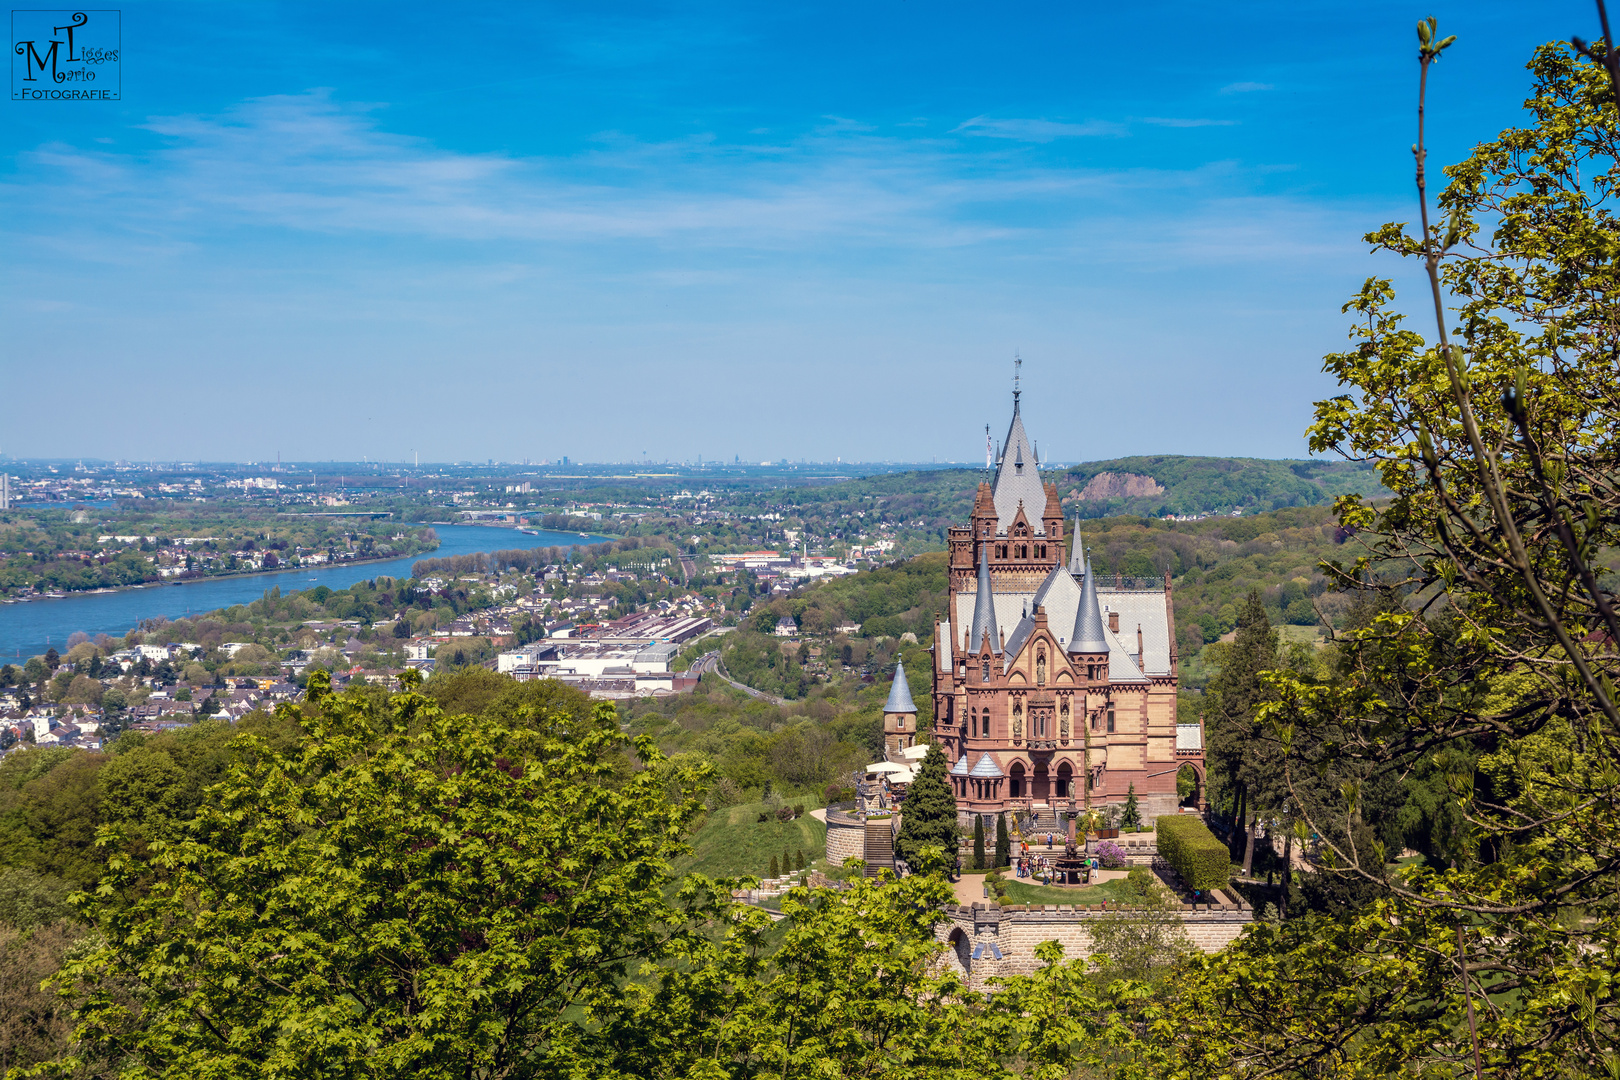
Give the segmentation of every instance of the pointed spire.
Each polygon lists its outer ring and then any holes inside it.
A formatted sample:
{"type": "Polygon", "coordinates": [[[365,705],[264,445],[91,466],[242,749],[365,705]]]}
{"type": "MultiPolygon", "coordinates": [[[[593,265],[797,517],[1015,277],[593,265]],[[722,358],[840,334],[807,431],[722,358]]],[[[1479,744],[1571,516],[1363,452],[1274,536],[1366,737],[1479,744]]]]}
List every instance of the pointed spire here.
{"type": "Polygon", "coordinates": [[[917,710],[909,690],[902,663],[897,663],[890,693],[883,711],[887,714],[904,713],[915,714],[917,710]]]}
{"type": "Polygon", "coordinates": [[[974,654],[978,652],[987,640],[992,651],[997,651],[998,644],[993,596],[991,586],[987,544],[980,544],[981,553],[969,651],[974,654]]]}
{"type": "Polygon", "coordinates": [[[1072,653],[1101,653],[1109,651],[1102,621],[1095,583],[1095,577],[1088,558],[1085,562],[1085,572],[1081,598],[1077,609],[1075,626],[1067,648],[1072,653]]]}
{"type": "Polygon", "coordinates": [[[1071,556],[1069,566],[1070,573],[1077,576],[1084,575],[1086,570],[1086,559],[1083,546],[1083,540],[1079,524],[1080,520],[1077,516],[1073,529],[1071,545],[1071,556]]]}

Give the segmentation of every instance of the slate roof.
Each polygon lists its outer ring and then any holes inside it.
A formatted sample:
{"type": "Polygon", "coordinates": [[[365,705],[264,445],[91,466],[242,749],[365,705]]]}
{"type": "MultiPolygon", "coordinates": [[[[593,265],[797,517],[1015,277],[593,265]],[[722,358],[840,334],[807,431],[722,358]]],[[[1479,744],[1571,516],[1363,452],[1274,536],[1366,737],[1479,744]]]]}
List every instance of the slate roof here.
{"type": "Polygon", "coordinates": [[[1102,652],[1108,648],[1098,601],[1094,575],[1088,558],[1081,597],[1077,608],[1075,621],[1068,646],[1069,652],[1102,652]]]}
{"type": "Polygon", "coordinates": [[[986,779],[995,779],[1005,776],[989,753],[985,751],[980,757],[968,775],[973,778],[986,779]]]}
{"type": "Polygon", "coordinates": [[[974,606],[969,649],[973,653],[979,653],[987,634],[992,652],[998,652],[1000,642],[998,630],[1005,623],[997,619],[996,598],[992,590],[988,561],[989,544],[980,544],[981,555],[974,606]]]}
{"type": "Polygon", "coordinates": [[[1024,507],[1026,518],[1037,535],[1045,535],[1042,517],[1046,506],[1046,493],[1040,478],[1035,452],[1024,428],[1018,403],[1015,396],[1014,411],[1006,441],[1002,448],[992,492],[998,518],[997,533],[1006,533],[1016,517],[1021,503],[1024,507]]]}
{"type": "Polygon", "coordinates": [[[971,775],[965,754],[961,758],[960,756],[950,771],[949,775],[965,777],[971,775]]]}
{"type": "Polygon", "coordinates": [[[884,713],[916,713],[917,709],[911,696],[904,672],[903,663],[897,663],[890,692],[884,709],[884,713]]]}

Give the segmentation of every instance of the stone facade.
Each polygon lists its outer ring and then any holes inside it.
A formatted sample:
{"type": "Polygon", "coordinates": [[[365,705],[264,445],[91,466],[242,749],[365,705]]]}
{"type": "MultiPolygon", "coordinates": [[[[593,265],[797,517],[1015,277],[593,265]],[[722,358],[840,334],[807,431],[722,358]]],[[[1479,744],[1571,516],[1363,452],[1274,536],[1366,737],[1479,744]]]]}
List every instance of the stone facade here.
{"type": "Polygon", "coordinates": [[[1177,723],[1178,664],[1170,581],[1105,578],[1091,571],[1077,530],[1067,537],[1057,488],[1041,480],[1036,452],[1025,431],[1015,391],[1013,420],[992,480],[980,484],[969,523],[949,530],[948,607],[937,627],[933,666],[934,737],[948,758],[962,823],[1004,811],[1048,813],[1123,805],[1133,787],[1144,822],[1178,810],[1177,770],[1189,764],[1203,788],[1204,760],[1202,725],[1177,723]]]}
{"type": "MultiPolygon", "coordinates": [[[[948,947],[942,960],[958,969],[973,989],[989,989],[989,978],[1032,973],[1041,966],[1033,950],[1043,942],[1055,940],[1063,945],[1065,958],[1089,957],[1091,940],[1086,926],[1105,914],[1100,907],[1066,906],[1023,907],[977,904],[948,906],[942,910],[943,920],[936,928],[936,938],[948,947]],[[989,946],[993,943],[1001,954],[998,960],[989,946]],[[973,959],[973,952],[983,945],[979,959],[973,959]]],[[[1180,918],[1195,946],[1208,954],[1230,945],[1253,920],[1253,911],[1243,904],[1228,906],[1184,905],[1180,918]]]]}

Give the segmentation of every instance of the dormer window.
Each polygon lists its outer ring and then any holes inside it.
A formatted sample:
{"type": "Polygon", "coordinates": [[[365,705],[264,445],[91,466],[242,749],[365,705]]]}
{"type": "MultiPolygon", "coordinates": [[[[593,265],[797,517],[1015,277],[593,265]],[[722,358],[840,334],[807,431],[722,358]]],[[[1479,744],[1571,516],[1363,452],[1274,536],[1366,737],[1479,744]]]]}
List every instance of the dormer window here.
{"type": "Polygon", "coordinates": [[[981,681],[987,683],[991,681],[991,665],[988,659],[981,660],[981,681]]]}

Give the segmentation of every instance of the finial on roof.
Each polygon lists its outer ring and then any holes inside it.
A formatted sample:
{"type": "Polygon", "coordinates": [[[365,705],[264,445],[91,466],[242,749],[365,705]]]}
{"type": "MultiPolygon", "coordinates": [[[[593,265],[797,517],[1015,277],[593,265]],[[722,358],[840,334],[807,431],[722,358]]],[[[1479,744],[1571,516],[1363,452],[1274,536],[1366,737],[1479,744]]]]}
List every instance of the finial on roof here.
{"type": "Polygon", "coordinates": [[[1086,563],[1080,524],[1080,519],[1077,515],[1074,526],[1069,570],[1071,574],[1078,575],[1084,574],[1086,570],[1086,563]]]}
{"type": "Polygon", "coordinates": [[[1021,391],[1021,367],[1022,361],[1015,351],[1015,373],[1013,397],[1015,416],[1019,410],[1019,402],[1021,391]]]}

